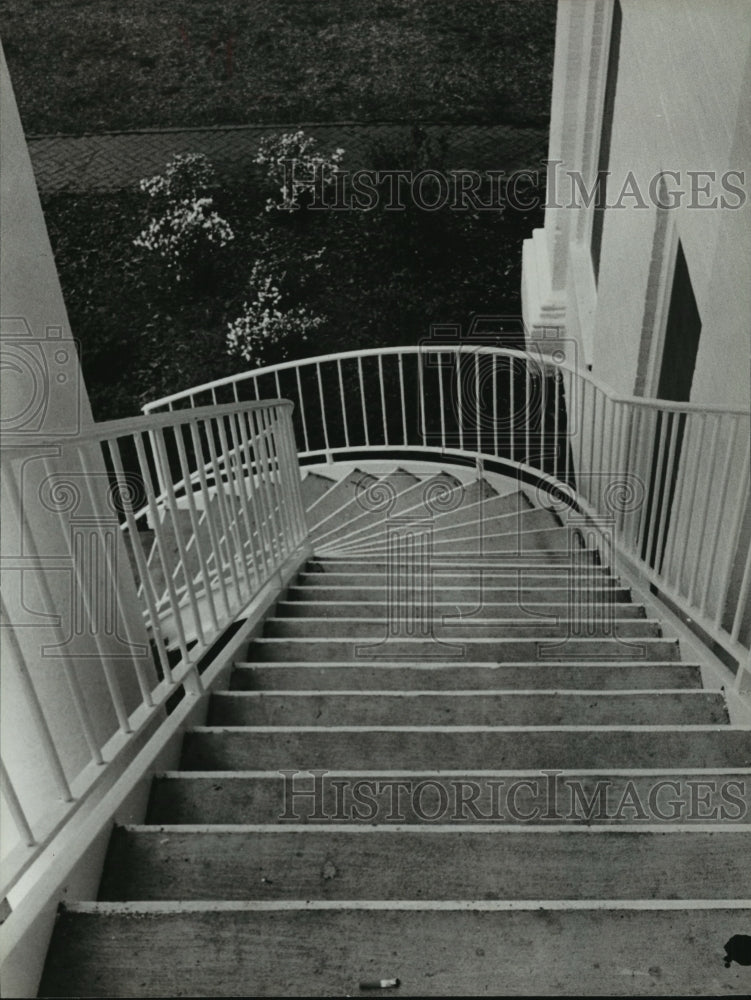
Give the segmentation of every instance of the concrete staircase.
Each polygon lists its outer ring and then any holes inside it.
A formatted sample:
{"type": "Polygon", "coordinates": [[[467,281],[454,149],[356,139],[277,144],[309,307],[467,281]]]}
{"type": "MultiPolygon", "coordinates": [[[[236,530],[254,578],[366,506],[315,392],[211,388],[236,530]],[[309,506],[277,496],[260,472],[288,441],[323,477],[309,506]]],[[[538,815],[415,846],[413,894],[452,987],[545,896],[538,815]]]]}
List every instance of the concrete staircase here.
{"type": "Polygon", "coordinates": [[[723,965],[724,945],[733,935],[751,933],[751,733],[731,723],[723,691],[702,685],[703,664],[684,661],[678,644],[582,542],[580,526],[532,503],[525,492],[443,472],[425,475],[398,468],[383,476],[355,470],[339,478],[310,474],[303,484],[315,553],[233,671],[229,690],[212,695],[206,724],[185,733],[180,769],[155,777],[146,823],[113,830],[97,902],[67,905],[58,915],[40,996],[360,996],[360,983],[399,978],[396,994],[408,996],[531,994],[702,995],[751,993],[751,968],[723,965]]]}

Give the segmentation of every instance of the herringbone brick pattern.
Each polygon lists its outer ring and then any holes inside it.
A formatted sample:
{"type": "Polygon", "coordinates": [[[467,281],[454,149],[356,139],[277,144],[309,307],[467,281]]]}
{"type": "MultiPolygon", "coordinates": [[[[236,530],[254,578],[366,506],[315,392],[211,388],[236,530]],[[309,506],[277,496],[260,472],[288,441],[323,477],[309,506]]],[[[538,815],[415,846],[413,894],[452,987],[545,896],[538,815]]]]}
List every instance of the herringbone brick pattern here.
{"type": "Polygon", "coordinates": [[[428,123],[410,124],[344,122],[307,125],[254,125],[184,130],[153,130],[102,134],[38,136],[29,138],[29,147],[38,186],[42,193],[101,191],[117,191],[136,185],[140,179],[158,173],[175,153],[199,152],[207,154],[221,178],[239,178],[255,169],[252,161],[262,137],[275,133],[301,128],[315,137],[324,150],[342,147],[346,150],[345,166],[349,169],[377,167],[381,169],[414,169],[416,164],[409,161],[410,150],[415,149],[415,130],[430,141],[430,148],[441,150],[425,164],[438,169],[512,170],[540,168],[547,152],[547,129],[543,127],[523,128],[505,125],[481,125],[459,126],[428,123]],[[444,162],[435,162],[436,155],[444,162]]]}

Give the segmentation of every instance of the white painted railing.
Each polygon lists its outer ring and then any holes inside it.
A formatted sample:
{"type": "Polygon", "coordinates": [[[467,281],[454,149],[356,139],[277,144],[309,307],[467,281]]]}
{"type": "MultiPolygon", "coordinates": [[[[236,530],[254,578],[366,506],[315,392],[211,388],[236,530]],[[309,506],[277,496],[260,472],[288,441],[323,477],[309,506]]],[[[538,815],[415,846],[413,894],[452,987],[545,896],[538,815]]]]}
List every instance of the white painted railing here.
{"type": "Polygon", "coordinates": [[[4,455],[3,484],[12,518],[21,531],[22,569],[29,570],[41,600],[43,618],[22,623],[3,606],[5,642],[12,662],[4,663],[8,688],[32,731],[10,734],[2,769],[3,809],[17,829],[16,843],[3,860],[2,898],[107,776],[128,756],[123,749],[161,723],[171,697],[202,694],[202,658],[253,598],[302,547],[307,535],[289,401],[272,400],[166,413],[96,425],[65,446],[56,441],[4,455]],[[126,578],[131,571],[145,628],[137,636],[126,611],[126,578]],[[41,537],[56,518],[65,551],[50,556],[41,537]],[[28,778],[28,738],[47,773],[28,778]],[[49,789],[48,802],[31,788],[31,784],[49,789]],[[60,571],[71,583],[61,598],[60,571]],[[36,638],[29,656],[29,623],[36,638]],[[65,676],[62,689],[55,674],[65,676]]]}
{"type": "Polygon", "coordinates": [[[145,406],[149,413],[192,406],[260,398],[271,393],[295,401],[295,430],[300,457],[309,460],[378,453],[466,460],[468,456],[499,471],[516,474],[534,482],[607,525],[619,553],[686,618],[739,664],[737,675],[740,685],[751,646],[751,506],[749,502],[749,412],[740,410],[620,396],[562,359],[484,346],[434,344],[367,350],[306,359],[243,373],[169,396],[145,406]]]}

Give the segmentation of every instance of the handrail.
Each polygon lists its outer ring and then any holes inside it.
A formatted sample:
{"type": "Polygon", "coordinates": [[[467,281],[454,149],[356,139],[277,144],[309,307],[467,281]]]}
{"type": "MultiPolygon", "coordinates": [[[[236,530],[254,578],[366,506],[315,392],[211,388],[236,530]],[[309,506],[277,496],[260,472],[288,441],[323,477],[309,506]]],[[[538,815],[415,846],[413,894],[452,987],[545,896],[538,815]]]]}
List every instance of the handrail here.
{"type": "Polygon", "coordinates": [[[272,391],[295,401],[295,427],[298,451],[303,460],[344,458],[349,454],[374,451],[460,459],[463,455],[528,478],[612,528],[615,550],[636,566],[643,577],[737,662],[739,678],[751,644],[751,560],[748,543],[751,515],[748,493],[749,410],[621,395],[561,357],[483,345],[432,342],[415,346],[366,349],[308,358],[245,372],[164,397],[143,408],[148,412],[229,398],[259,397],[272,391]]]}
{"type": "MultiPolygon", "coordinates": [[[[523,360],[544,358],[558,369],[584,378],[615,402],[629,403],[636,406],[648,406],[666,402],[658,398],[620,394],[588,372],[582,372],[565,359],[558,361],[522,350],[467,343],[454,346],[436,343],[411,346],[382,347],[375,349],[369,348],[317,356],[279,363],[275,365],[257,368],[217,379],[188,388],[147,403],[142,408],[144,414],[152,414],[177,401],[190,399],[200,394],[248,381],[260,376],[279,372],[292,371],[307,365],[370,357],[424,353],[445,353],[454,350],[458,353],[469,353],[476,352],[516,358],[523,360]]],[[[730,408],[720,405],[686,402],[670,402],[673,408],[682,412],[718,412],[747,416],[751,410],[742,408],[730,408]]]]}
{"type": "Polygon", "coordinates": [[[201,661],[219,637],[305,543],[307,534],[289,400],[272,399],[163,413],[95,425],[71,441],[45,441],[4,454],[3,488],[22,536],[23,568],[32,569],[45,608],[33,658],[24,652],[25,632],[3,609],[12,670],[18,680],[21,713],[30,716],[52,790],[43,796],[26,788],[25,761],[10,744],[2,762],[2,794],[20,838],[4,862],[2,898],[103,781],[111,780],[127,755],[124,749],[162,718],[169,699],[179,691],[197,696],[203,693],[201,661]],[[58,686],[51,694],[47,665],[35,662],[45,656],[64,673],[69,729],[61,735],[53,717],[62,711],[58,686]],[[56,522],[63,552],[50,561],[40,541],[56,522]],[[134,574],[138,605],[130,615],[129,568],[134,574]],[[59,595],[59,570],[68,572],[71,592],[59,595]],[[75,764],[65,757],[76,742],[75,764]]]}

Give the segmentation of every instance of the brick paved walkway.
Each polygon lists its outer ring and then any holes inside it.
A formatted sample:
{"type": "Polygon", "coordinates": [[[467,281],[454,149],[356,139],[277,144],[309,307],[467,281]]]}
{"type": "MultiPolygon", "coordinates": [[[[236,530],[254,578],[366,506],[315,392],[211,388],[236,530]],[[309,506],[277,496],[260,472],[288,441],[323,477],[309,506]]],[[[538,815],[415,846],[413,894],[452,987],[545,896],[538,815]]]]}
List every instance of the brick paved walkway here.
{"type": "MultiPolygon", "coordinates": [[[[203,152],[208,156],[221,176],[237,178],[254,169],[252,160],[262,136],[301,128],[317,138],[323,149],[341,146],[347,151],[346,166],[350,169],[373,166],[373,158],[377,154],[380,167],[393,158],[393,169],[410,167],[408,156],[413,126],[389,123],[372,124],[344,122],[306,125],[255,125],[187,130],[152,130],[72,136],[38,136],[29,138],[29,147],[39,189],[43,193],[99,191],[115,191],[136,185],[140,178],[159,173],[172,155],[181,152],[203,152]]],[[[492,125],[449,125],[421,124],[420,128],[432,138],[445,140],[444,163],[436,163],[435,167],[507,170],[540,167],[547,154],[547,129],[492,125]]]]}

